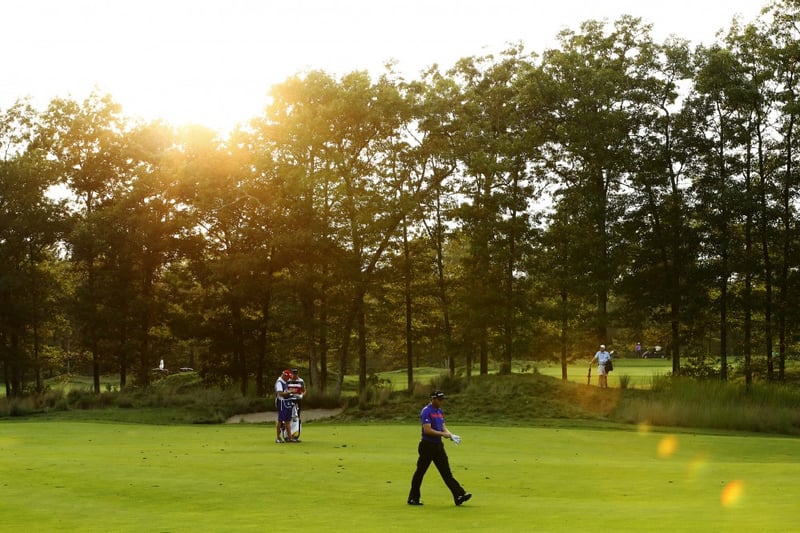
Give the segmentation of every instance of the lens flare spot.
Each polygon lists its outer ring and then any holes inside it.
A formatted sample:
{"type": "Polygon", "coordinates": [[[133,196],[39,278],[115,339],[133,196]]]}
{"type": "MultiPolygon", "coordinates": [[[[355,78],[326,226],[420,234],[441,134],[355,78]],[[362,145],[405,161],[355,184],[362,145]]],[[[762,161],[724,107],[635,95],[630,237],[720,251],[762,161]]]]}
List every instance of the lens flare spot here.
{"type": "Polygon", "coordinates": [[[678,447],[678,439],[674,436],[665,436],[659,441],[657,450],[659,457],[666,458],[674,455],[678,447]]]}
{"type": "Polygon", "coordinates": [[[727,508],[736,506],[740,503],[744,493],[744,483],[740,480],[733,480],[724,486],[721,492],[720,500],[723,507],[727,508]]]}

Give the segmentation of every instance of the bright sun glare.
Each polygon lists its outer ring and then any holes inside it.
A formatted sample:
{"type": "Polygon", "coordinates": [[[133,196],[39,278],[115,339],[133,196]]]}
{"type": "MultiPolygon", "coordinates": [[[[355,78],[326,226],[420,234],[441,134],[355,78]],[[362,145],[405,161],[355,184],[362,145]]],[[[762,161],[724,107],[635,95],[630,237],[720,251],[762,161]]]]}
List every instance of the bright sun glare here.
{"type": "Polygon", "coordinates": [[[0,36],[1,49],[17,51],[4,57],[4,69],[9,74],[0,83],[0,111],[18,99],[30,95],[39,108],[55,97],[83,98],[92,90],[109,93],[122,104],[125,114],[146,119],[162,118],[174,124],[198,123],[223,131],[262,113],[270,87],[296,73],[318,68],[337,76],[356,69],[380,74],[386,61],[396,59],[400,73],[409,78],[435,63],[446,69],[461,57],[501,52],[509,43],[523,42],[527,50],[539,52],[555,43],[555,35],[564,28],[577,29],[580,22],[592,18],[613,21],[626,12],[654,24],[654,36],[660,40],[672,32],[695,43],[708,41],[738,13],[752,21],[761,5],[749,0],[676,0],[668,4],[636,0],[562,0],[556,3],[531,0],[403,0],[295,0],[288,2],[269,0],[5,0],[1,9],[5,24],[0,36]],[[688,9],[696,16],[685,17],[688,9]]]}

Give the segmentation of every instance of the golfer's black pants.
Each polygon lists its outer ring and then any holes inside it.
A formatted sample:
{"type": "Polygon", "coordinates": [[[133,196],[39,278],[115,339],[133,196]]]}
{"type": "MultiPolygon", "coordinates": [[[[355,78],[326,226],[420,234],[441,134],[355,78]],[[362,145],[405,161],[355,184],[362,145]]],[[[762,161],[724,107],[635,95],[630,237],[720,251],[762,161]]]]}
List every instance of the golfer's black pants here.
{"type": "Polygon", "coordinates": [[[464,495],[465,491],[453,476],[450,468],[449,461],[442,442],[430,442],[422,440],[419,444],[418,449],[419,455],[415,472],[412,478],[409,500],[420,500],[420,491],[424,476],[433,461],[442,478],[454,497],[464,495]]]}

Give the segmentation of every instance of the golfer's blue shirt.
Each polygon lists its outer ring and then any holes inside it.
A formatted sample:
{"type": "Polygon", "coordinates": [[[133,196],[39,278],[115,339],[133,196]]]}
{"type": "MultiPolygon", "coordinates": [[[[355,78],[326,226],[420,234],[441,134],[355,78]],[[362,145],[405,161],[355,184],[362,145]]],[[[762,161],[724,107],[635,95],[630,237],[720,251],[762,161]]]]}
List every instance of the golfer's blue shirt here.
{"type": "MultiPolygon", "coordinates": [[[[424,428],[424,424],[430,424],[433,429],[439,431],[443,431],[444,421],[444,415],[442,409],[434,408],[433,404],[427,404],[422,410],[420,414],[421,423],[424,428]]],[[[441,436],[432,436],[425,434],[424,429],[422,432],[422,440],[430,442],[441,442],[441,436]]]]}
{"type": "Polygon", "coordinates": [[[594,358],[597,359],[599,364],[601,364],[605,365],[611,358],[609,351],[601,350],[596,352],[594,358]]]}

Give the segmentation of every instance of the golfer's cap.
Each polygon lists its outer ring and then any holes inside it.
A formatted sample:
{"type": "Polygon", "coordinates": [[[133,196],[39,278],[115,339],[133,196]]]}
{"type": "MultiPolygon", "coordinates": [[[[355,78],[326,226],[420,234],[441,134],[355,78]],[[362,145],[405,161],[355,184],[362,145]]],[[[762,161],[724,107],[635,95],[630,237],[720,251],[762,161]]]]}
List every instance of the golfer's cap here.
{"type": "Polygon", "coordinates": [[[291,371],[289,369],[285,369],[282,373],[282,375],[287,376],[291,376],[291,371]]]}
{"type": "Polygon", "coordinates": [[[299,371],[299,369],[297,368],[292,368],[291,371],[293,373],[298,373],[299,371]]]}
{"type": "Polygon", "coordinates": [[[441,400],[442,399],[446,399],[446,398],[445,394],[441,391],[437,390],[438,391],[434,391],[431,395],[431,399],[437,399],[441,400]]]}
{"type": "Polygon", "coordinates": [[[602,345],[601,343],[600,348],[605,349],[606,347],[603,343],[602,345]]]}

